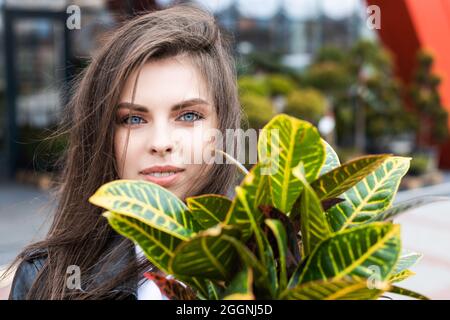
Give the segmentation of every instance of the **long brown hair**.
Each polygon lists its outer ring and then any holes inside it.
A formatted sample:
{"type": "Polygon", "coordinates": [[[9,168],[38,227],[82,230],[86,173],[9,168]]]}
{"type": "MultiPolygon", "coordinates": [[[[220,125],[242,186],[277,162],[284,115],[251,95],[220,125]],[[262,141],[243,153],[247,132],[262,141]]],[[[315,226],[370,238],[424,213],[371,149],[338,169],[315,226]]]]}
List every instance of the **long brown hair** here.
{"type": "MultiPolygon", "coordinates": [[[[217,113],[220,131],[238,128],[240,124],[241,111],[238,99],[234,61],[231,51],[231,37],[219,28],[211,14],[197,5],[181,4],[159,11],[142,14],[125,23],[109,35],[102,46],[92,57],[90,63],[75,80],[64,118],[64,128],[68,133],[68,147],[64,157],[58,191],[58,203],[52,224],[45,240],[30,245],[21,252],[13,264],[20,262],[39,250],[45,249],[47,258],[27,296],[30,299],[96,299],[107,297],[114,288],[152,266],[148,261],[130,261],[124,271],[94,285],[102,270],[101,265],[108,261],[123,256],[129,250],[133,250],[133,243],[124,237],[109,253],[104,250],[115,233],[101,214],[103,210],[89,203],[88,199],[102,184],[118,178],[113,141],[116,109],[124,83],[131,73],[137,70],[150,60],[187,54],[207,83],[217,113]],[[71,265],[80,266],[83,291],[66,289],[67,268],[71,265]]],[[[200,181],[201,185],[197,194],[211,193],[226,194],[235,182],[235,167],[230,164],[214,164],[206,181],[200,181]]]]}

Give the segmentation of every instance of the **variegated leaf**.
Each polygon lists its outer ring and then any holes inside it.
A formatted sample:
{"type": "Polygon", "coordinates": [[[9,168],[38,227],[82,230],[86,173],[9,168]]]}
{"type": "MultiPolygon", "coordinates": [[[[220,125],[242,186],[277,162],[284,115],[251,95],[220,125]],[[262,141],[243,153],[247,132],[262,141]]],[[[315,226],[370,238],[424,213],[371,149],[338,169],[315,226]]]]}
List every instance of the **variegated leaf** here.
{"type": "Polygon", "coordinates": [[[402,177],[405,175],[409,168],[410,158],[398,157],[390,157],[383,162],[377,169],[343,195],[344,201],[329,209],[327,213],[327,216],[334,231],[356,226],[361,223],[381,213],[390,207],[392,203],[402,177]]]}
{"type": "Polygon", "coordinates": [[[251,268],[246,267],[239,271],[230,283],[225,292],[223,299],[226,300],[254,300],[255,298],[252,287],[253,287],[253,272],[251,268]]]}
{"type": "Polygon", "coordinates": [[[312,181],[317,178],[322,167],[325,161],[325,147],[316,128],[308,122],[297,119],[284,114],[280,114],[273,118],[262,130],[258,143],[258,154],[260,162],[268,164],[271,198],[273,202],[273,206],[285,213],[290,212],[291,208],[301,192],[302,184],[292,173],[292,169],[302,161],[305,165],[306,177],[307,181],[312,181]]]}
{"type": "Polygon", "coordinates": [[[315,280],[339,279],[348,276],[357,276],[365,278],[372,276],[374,271],[377,271],[377,279],[384,282],[391,275],[399,256],[401,247],[400,240],[400,230],[399,226],[391,223],[374,223],[369,225],[343,231],[320,243],[311,254],[304,265],[291,278],[289,287],[315,280]]]}
{"type": "Polygon", "coordinates": [[[271,230],[277,242],[277,246],[279,255],[278,265],[279,269],[279,292],[285,289],[287,285],[287,269],[286,262],[288,249],[287,248],[287,238],[286,231],[283,225],[280,220],[274,219],[266,219],[265,223],[271,230]]]}
{"type": "Polygon", "coordinates": [[[400,282],[416,274],[410,270],[406,269],[406,270],[401,271],[398,273],[394,274],[389,278],[389,282],[393,283],[398,282],[400,282]]]}
{"type": "Polygon", "coordinates": [[[156,184],[150,182],[134,180],[116,180],[103,185],[95,193],[89,200],[93,204],[102,207],[110,211],[136,219],[154,228],[158,229],[182,240],[186,240],[193,236],[192,226],[192,222],[189,218],[188,210],[185,204],[172,193],[166,189],[156,184]]]}
{"type": "Polygon", "coordinates": [[[220,298],[222,294],[223,288],[214,282],[210,280],[206,280],[207,284],[209,301],[210,300],[220,300],[220,298]]]}
{"type": "Polygon", "coordinates": [[[262,212],[257,208],[261,204],[269,204],[271,203],[268,185],[269,185],[268,176],[261,174],[261,170],[264,169],[264,164],[258,163],[252,168],[247,176],[243,180],[240,186],[236,187],[236,195],[233,201],[225,219],[225,223],[238,226],[241,230],[242,234],[242,238],[244,242],[249,239],[253,232],[256,232],[263,219],[262,212]]]}
{"type": "Polygon", "coordinates": [[[176,249],[169,263],[171,269],[175,275],[200,277],[215,280],[230,280],[231,275],[236,262],[237,254],[234,246],[221,237],[225,234],[235,237],[239,236],[239,231],[231,227],[220,224],[208,229],[200,232],[193,238],[180,244],[176,249]]]}
{"type": "Polygon", "coordinates": [[[326,155],[325,163],[322,167],[320,171],[319,176],[321,176],[327,173],[340,166],[340,161],[338,156],[334,150],[326,141],[322,139],[322,143],[325,145],[326,155]]]}
{"type": "Polygon", "coordinates": [[[210,292],[214,289],[218,289],[218,286],[211,281],[205,278],[188,276],[177,275],[177,279],[189,286],[197,291],[197,297],[202,300],[219,300],[219,295],[215,296],[213,292],[210,292]]]}
{"type": "Polygon", "coordinates": [[[227,213],[231,207],[232,201],[225,196],[209,194],[199,196],[191,197],[186,199],[188,207],[194,218],[204,229],[209,228],[215,226],[215,225],[224,221],[227,213]]]}
{"type": "MultiPolygon", "coordinates": [[[[286,261],[288,273],[291,274],[300,262],[301,258],[298,241],[299,242],[298,236],[299,228],[297,225],[292,222],[290,218],[280,211],[272,206],[268,205],[262,205],[258,207],[263,213],[266,219],[276,219],[280,221],[284,227],[286,232],[287,240],[287,256],[286,261]]],[[[267,233],[266,229],[265,231],[266,235],[267,233]]]]}
{"type": "Polygon", "coordinates": [[[422,206],[436,202],[443,201],[450,201],[450,197],[436,196],[422,196],[424,197],[415,198],[401,202],[388,209],[373,216],[368,220],[364,223],[369,223],[377,221],[384,221],[392,219],[400,215],[409,211],[410,210],[418,208],[422,206]]]}
{"type": "Polygon", "coordinates": [[[382,285],[377,288],[369,288],[367,279],[353,276],[339,279],[330,279],[326,281],[322,280],[313,281],[305,283],[293,288],[286,290],[280,298],[282,299],[303,300],[369,300],[378,298],[383,292],[389,288],[389,283],[382,283],[382,285]]]}
{"type": "MultiPolygon", "coordinates": [[[[300,215],[300,227],[302,238],[302,244],[303,255],[305,256],[309,255],[316,246],[322,241],[328,238],[333,234],[327,220],[320,201],[315,192],[308,183],[303,175],[302,163],[300,165],[293,169],[293,173],[303,184],[303,190],[299,200],[299,204],[298,208],[300,215]]],[[[297,211],[297,205],[293,206],[297,211]]]]}
{"type": "Polygon", "coordinates": [[[405,270],[410,268],[416,264],[423,256],[423,254],[409,250],[404,249],[401,253],[398,261],[396,265],[394,270],[394,274],[397,274],[405,270]]]}
{"type": "Polygon", "coordinates": [[[370,155],[358,158],[344,164],[328,172],[312,182],[311,186],[317,194],[320,200],[322,200],[337,197],[358,183],[382,164],[390,155],[383,154],[381,155],[370,155]]]}
{"type": "Polygon", "coordinates": [[[267,241],[266,237],[262,234],[263,250],[264,256],[259,260],[248,247],[242,242],[235,238],[225,235],[224,234],[223,239],[230,242],[235,248],[240,257],[240,259],[244,266],[252,269],[255,286],[257,286],[260,290],[260,297],[268,299],[273,299],[276,295],[278,288],[276,269],[276,263],[274,259],[273,252],[267,241]]]}
{"type": "Polygon", "coordinates": [[[169,262],[174,255],[175,248],[181,243],[181,240],[167,233],[163,232],[158,229],[154,228],[138,219],[125,215],[108,211],[103,214],[107,219],[109,223],[117,232],[139,244],[148,260],[161,270],[170,275],[169,262]]]}
{"type": "Polygon", "coordinates": [[[420,294],[408,289],[402,288],[395,286],[391,286],[391,288],[389,291],[389,292],[401,295],[410,297],[415,299],[422,300],[429,300],[429,298],[421,294],[420,294]]]}

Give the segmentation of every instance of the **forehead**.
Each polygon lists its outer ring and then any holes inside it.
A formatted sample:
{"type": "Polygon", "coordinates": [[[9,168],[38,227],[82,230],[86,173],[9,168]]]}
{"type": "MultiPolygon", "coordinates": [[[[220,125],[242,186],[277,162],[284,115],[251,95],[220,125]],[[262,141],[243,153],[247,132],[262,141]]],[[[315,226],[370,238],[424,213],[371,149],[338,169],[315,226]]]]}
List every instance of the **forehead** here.
{"type": "MultiPolygon", "coordinates": [[[[203,78],[189,58],[182,56],[178,56],[148,62],[140,69],[138,83],[137,81],[134,103],[150,106],[164,106],[169,107],[183,100],[195,98],[201,98],[211,103],[207,87],[203,78]]],[[[121,94],[121,101],[126,102],[132,102],[133,89],[138,71],[134,71],[127,80],[121,94]]]]}

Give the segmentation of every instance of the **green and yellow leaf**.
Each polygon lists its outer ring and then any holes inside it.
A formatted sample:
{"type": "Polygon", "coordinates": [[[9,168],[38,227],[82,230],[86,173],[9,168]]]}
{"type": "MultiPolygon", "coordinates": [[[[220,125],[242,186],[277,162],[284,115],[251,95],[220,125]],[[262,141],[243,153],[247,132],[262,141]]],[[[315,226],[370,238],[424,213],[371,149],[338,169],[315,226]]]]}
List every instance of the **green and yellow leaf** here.
{"type": "Polygon", "coordinates": [[[287,214],[291,209],[295,201],[298,197],[302,188],[302,184],[292,173],[292,169],[302,161],[305,165],[306,177],[307,181],[312,181],[317,178],[322,167],[325,161],[325,147],[316,128],[308,122],[297,119],[284,114],[280,114],[273,118],[262,130],[258,143],[258,154],[260,162],[268,164],[269,178],[270,183],[269,187],[273,206],[287,214]]]}
{"type": "Polygon", "coordinates": [[[334,198],[340,195],[358,183],[382,164],[390,155],[384,154],[380,155],[370,155],[358,158],[344,164],[328,172],[312,182],[311,186],[317,194],[320,200],[334,198]]]}
{"type": "Polygon", "coordinates": [[[421,294],[415,292],[411,290],[403,288],[396,286],[392,286],[390,290],[388,290],[389,292],[401,295],[410,297],[415,299],[422,300],[429,300],[429,298],[421,294]]]}
{"type": "Polygon", "coordinates": [[[399,226],[391,223],[374,223],[372,224],[347,230],[336,234],[332,237],[321,242],[313,251],[302,268],[291,277],[289,287],[315,280],[340,279],[346,276],[355,276],[366,278],[373,276],[374,269],[378,271],[377,279],[384,282],[391,275],[399,257],[401,248],[400,239],[400,230],[399,226]]]}
{"type": "Polygon", "coordinates": [[[223,299],[226,300],[254,300],[255,298],[252,287],[253,285],[253,272],[251,268],[246,267],[239,271],[230,283],[225,292],[223,299]]]}
{"type": "Polygon", "coordinates": [[[402,177],[405,175],[409,168],[410,158],[398,157],[390,157],[383,162],[374,172],[370,174],[351,189],[344,193],[343,197],[345,201],[338,204],[328,210],[327,215],[333,230],[336,231],[356,226],[383,212],[390,207],[393,201],[402,177]]]}
{"type": "Polygon", "coordinates": [[[377,221],[384,221],[396,218],[398,216],[409,211],[410,210],[418,208],[422,206],[441,201],[450,201],[450,197],[436,196],[421,196],[423,197],[407,200],[397,204],[390,208],[371,217],[371,218],[365,222],[369,223],[377,221]]]}
{"type": "Polygon", "coordinates": [[[116,180],[103,185],[95,193],[89,200],[93,204],[102,207],[110,211],[133,218],[182,240],[186,240],[193,236],[192,223],[189,218],[188,210],[185,204],[169,191],[156,184],[150,182],[134,180],[116,180]]]}
{"type": "Polygon", "coordinates": [[[369,300],[378,298],[383,292],[389,288],[389,283],[383,283],[379,288],[371,288],[368,284],[367,279],[353,276],[354,277],[345,277],[340,279],[318,280],[305,283],[293,288],[286,290],[280,298],[282,299],[297,300],[369,300]]]}
{"type": "Polygon", "coordinates": [[[390,276],[389,281],[391,283],[400,282],[416,274],[414,272],[410,270],[406,269],[407,270],[400,271],[399,273],[393,274],[394,275],[390,276]]]}
{"type": "Polygon", "coordinates": [[[322,143],[325,145],[326,155],[325,163],[322,167],[320,171],[319,176],[321,176],[327,173],[340,166],[340,161],[338,156],[334,150],[326,141],[322,139],[322,143]]]}
{"type": "MultiPolygon", "coordinates": [[[[302,163],[293,169],[293,173],[303,184],[303,191],[300,196],[298,209],[300,214],[300,227],[302,238],[302,244],[303,255],[305,256],[309,255],[318,244],[332,235],[332,232],[325,215],[324,211],[323,211],[321,202],[314,191],[307,182],[303,175],[302,163]]],[[[297,206],[295,204],[293,211],[297,210],[297,206]]]]}
{"type": "Polygon", "coordinates": [[[175,249],[182,241],[178,238],[154,228],[138,219],[133,218],[129,216],[117,213],[107,211],[103,215],[107,218],[109,223],[117,232],[139,244],[148,260],[154,264],[159,269],[170,275],[169,262],[172,257],[173,258],[175,249]]]}
{"type": "MultiPolygon", "coordinates": [[[[269,184],[267,175],[262,175],[261,170],[264,169],[264,164],[258,163],[252,168],[247,176],[243,180],[240,186],[236,187],[236,195],[232,202],[224,223],[238,226],[241,230],[242,234],[242,238],[244,242],[249,239],[253,232],[258,233],[258,229],[263,219],[263,213],[257,208],[261,204],[271,204],[270,195],[268,192],[268,186],[269,184]]],[[[257,235],[259,243],[261,241],[259,235],[257,235]]]]}
{"type": "Polygon", "coordinates": [[[225,235],[224,234],[223,239],[229,241],[235,248],[244,267],[252,268],[254,284],[265,292],[268,299],[275,297],[278,287],[276,268],[272,249],[268,244],[267,238],[263,235],[262,239],[265,250],[263,250],[264,257],[263,262],[256,257],[244,243],[233,237],[225,235]]]}
{"type": "Polygon", "coordinates": [[[288,249],[287,246],[287,237],[285,229],[283,225],[280,220],[274,219],[266,219],[265,222],[272,232],[276,240],[279,254],[279,292],[285,289],[287,285],[287,271],[286,262],[288,249]]]}
{"type": "Polygon", "coordinates": [[[239,231],[232,227],[218,224],[214,227],[208,229],[200,232],[193,238],[180,244],[176,249],[169,263],[170,268],[174,274],[178,275],[187,276],[200,277],[213,280],[230,280],[236,262],[237,254],[234,246],[222,238],[224,234],[235,237],[239,237],[239,231]]]}
{"type": "Polygon", "coordinates": [[[232,201],[225,196],[210,194],[205,195],[190,197],[186,199],[188,207],[194,218],[202,227],[206,229],[215,226],[216,224],[224,222],[227,213],[231,207],[232,201]]]}
{"type": "Polygon", "coordinates": [[[423,256],[421,253],[416,252],[409,250],[405,250],[404,248],[401,253],[398,261],[396,265],[394,270],[394,274],[397,274],[414,266],[423,256]]]}

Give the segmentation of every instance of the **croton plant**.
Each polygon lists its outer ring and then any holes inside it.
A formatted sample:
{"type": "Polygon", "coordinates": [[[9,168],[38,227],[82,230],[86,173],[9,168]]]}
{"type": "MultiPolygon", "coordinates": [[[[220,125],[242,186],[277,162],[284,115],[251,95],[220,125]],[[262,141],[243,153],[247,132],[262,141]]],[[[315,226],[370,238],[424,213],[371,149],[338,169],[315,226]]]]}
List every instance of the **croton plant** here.
{"type": "Polygon", "coordinates": [[[308,122],[281,114],[271,120],[262,130],[258,142],[258,161],[244,177],[240,185],[236,186],[234,199],[230,199],[222,195],[206,194],[187,198],[184,202],[168,190],[150,182],[131,180],[116,180],[101,186],[90,199],[91,203],[107,210],[103,215],[117,232],[139,244],[148,259],[162,272],[173,275],[172,280],[151,271],[145,276],[155,281],[170,299],[377,299],[388,291],[420,299],[427,299],[420,294],[399,287],[395,284],[414,274],[409,269],[422,255],[402,249],[400,227],[392,219],[411,208],[436,200],[436,198],[420,198],[392,206],[401,179],[409,168],[410,158],[383,154],[363,156],[341,165],[336,153],[320,136],[317,129],[308,122]]]}

